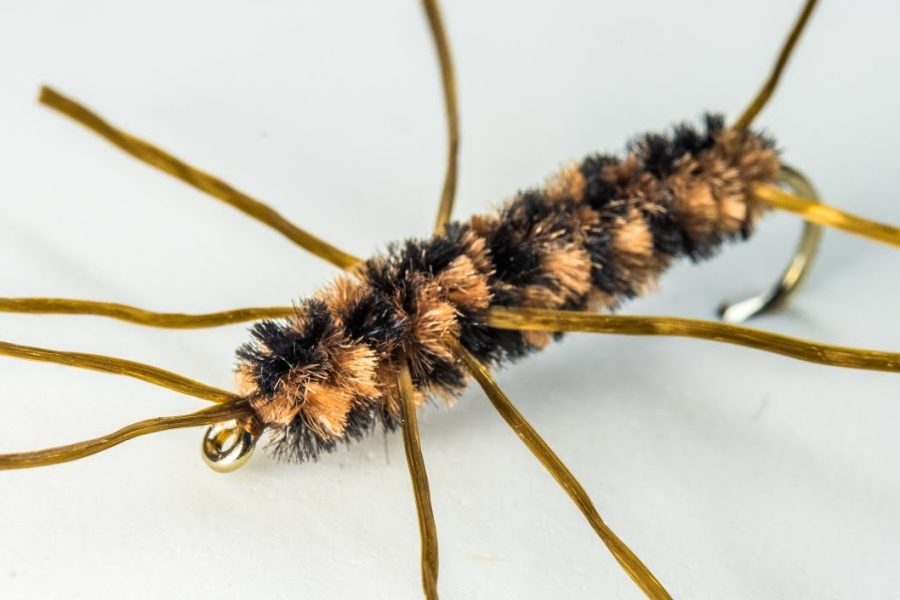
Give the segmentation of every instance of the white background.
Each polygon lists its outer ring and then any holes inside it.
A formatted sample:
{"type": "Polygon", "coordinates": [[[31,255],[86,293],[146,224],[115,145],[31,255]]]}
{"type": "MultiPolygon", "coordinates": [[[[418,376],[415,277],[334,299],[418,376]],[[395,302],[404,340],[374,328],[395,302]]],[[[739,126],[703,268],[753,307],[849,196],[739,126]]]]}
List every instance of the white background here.
{"type": "MultiPolygon", "coordinates": [[[[437,67],[421,10],[415,1],[152,2],[1,0],[0,16],[0,295],[73,297],[123,302],[158,310],[198,312],[253,305],[282,305],[309,294],[335,274],[333,269],[235,211],[139,163],[33,101],[40,83],[51,83],[117,123],[272,204],[302,226],[358,255],[371,254],[388,241],[429,232],[442,177],[445,137],[437,67]]],[[[610,524],[678,598],[887,598],[900,589],[900,385],[896,376],[821,367],[705,341],[576,335],[498,376],[509,394],[581,480],[610,524]]],[[[308,466],[281,465],[259,452],[245,469],[224,477],[208,470],[198,456],[200,430],[182,430],[140,439],[80,462],[40,470],[0,473],[0,598],[419,598],[418,532],[400,437],[378,435],[308,466]]],[[[487,210],[517,189],[538,183],[564,161],[598,150],[619,151],[631,135],[719,109],[735,117],[759,86],[801,2],[624,1],[447,1],[444,8],[459,76],[463,141],[457,215],[487,210]]],[[[472,388],[452,410],[427,409],[420,419],[441,544],[441,589],[444,598],[641,597],[570,503],[477,391],[472,388]]],[[[761,126],[777,136],[786,160],[808,172],[829,202],[887,222],[900,223],[897,169],[900,92],[900,7],[893,2],[824,0],[761,126]]],[[[27,450],[93,437],[139,418],[196,410],[200,402],[144,383],[61,367],[3,359],[0,363],[0,452],[27,450]]],[[[834,343],[898,350],[898,251],[830,232],[812,276],[789,310],[754,322],[754,326],[834,343]]],[[[228,388],[234,348],[246,338],[245,326],[202,331],[157,331],[96,318],[4,316],[1,340],[138,359],[228,388]]],[[[795,242],[799,224],[789,216],[767,218],[754,241],[700,267],[680,266],[663,278],[660,293],[628,305],[624,312],[711,317],[718,300],[757,291],[776,277],[795,242]]]]}

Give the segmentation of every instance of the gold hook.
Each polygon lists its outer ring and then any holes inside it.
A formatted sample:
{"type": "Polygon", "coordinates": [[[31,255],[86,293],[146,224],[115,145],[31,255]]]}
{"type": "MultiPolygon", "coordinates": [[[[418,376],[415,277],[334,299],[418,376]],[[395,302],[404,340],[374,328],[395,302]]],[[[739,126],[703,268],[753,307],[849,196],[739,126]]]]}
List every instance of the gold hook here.
{"type": "MultiPolygon", "coordinates": [[[[741,323],[754,317],[774,310],[780,307],[796,289],[805,277],[820,246],[822,231],[821,225],[805,222],[801,239],[789,264],[777,284],[772,288],[752,297],[739,301],[722,303],[718,310],[719,316],[724,320],[731,323],[741,323]]],[[[818,194],[810,182],[801,172],[784,164],[781,169],[780,178],[781,185],[794,193],[819,201],[818,194]]]]}
{"type": "Polygon", "coordinates": [[[204,433],[201,455],[208,466],[215,471],[222,473],[232,472],[243,466],[252,456],[258,437],[243,427],[235,419],[208,426],[204,433]]]}

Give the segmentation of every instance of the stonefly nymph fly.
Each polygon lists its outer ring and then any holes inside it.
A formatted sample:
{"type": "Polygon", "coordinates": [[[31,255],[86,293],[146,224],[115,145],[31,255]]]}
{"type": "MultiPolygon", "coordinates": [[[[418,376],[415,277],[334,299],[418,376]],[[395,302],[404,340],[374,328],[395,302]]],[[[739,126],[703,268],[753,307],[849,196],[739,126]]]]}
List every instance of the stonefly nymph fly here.
{"type": "Polygon", "coordinates": [[[219,389],[156,367],[118,358],[0,342],[0,354],[133,377],[211,402],[211,407],[189,414],[146,419],[99,438],[37,451],[0,455],[0,469],[20,469],[58,464],[90,456],[138,436],[169,429],[204,426],[203,457],[217,471],[232,471],[244,465],[265,433],[275,458],[304,463],[377,431],[401,431],[420,522],[422,584],[426,598],[438,598],[438,537],[417,424],[417,410],[431,400],[453,400],[473,378],[498,412],[568,494],[615,559],[649,599],[671,598],[664,584],[603,519],[579,481],[502,392],[490,370],[532,355],[566,332],[680,336],[740,345],[822,365],[900,372],[900,354],[822,344],[732,324],[780,306],[804,277],[820,243],[820,227],[829,227],[900,247],[900,230],[850,214],[820,202],[812,186],[800,171],[787,165],[773,138],[752,128],[755,118],[769,101],[817,1],[807,0],[760,92],[733,123],[719,114],[707,114],[697,125],[679,124],[667,132],[635,136],[621,155],[595,154],[566,166],[542,185],[516,194],[497,211],[460,221],[451,220],[456,189],[460,133],[454,70],[448,41],[436,0],[422,0],[441,69],[447,125],[447,163],[433,234],[392,244],[374,258],[360,259],[298,227],[267,205],[116,126],[73,99],[49,87],[42,88],[39,102],[80,124],[129,155],[238,209],[345,272],[315,295],[289,306],[245,308],[205,314],[161,313],[116,303],[56,298],[0,298],[0,312],[95,315],[153,327],[200,328],[253,321],[249,341],[237,350],[237,391],[219,389]],[[723,307],[724,322],[612,314],[619,305],[652,289],[660,275],[678,259],[708,260],[726,243],[748,239],[766,212],[787,211],[806,220],[803,238],[788,268],[771,292],[723,307]]]}

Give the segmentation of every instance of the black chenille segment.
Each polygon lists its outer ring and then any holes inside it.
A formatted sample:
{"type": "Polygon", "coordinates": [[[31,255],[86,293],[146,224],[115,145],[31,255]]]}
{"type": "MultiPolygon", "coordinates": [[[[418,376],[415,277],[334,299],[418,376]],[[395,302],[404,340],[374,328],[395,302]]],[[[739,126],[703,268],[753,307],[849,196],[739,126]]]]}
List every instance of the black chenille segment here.
{"type": "Polygon", "coordinates": [[[488,240],[488,246],[495,271],[495,278],[516,286],[528,285],[535,277],[540,275],[540,249],[531,243],[532,228],[542,217],[547,215],[549,210],[544,201],[535,194],[520,197],[504,210],[494,235],[488,240]]]}
{"type": "Polygon", "coordinates": [[[250,366],[249,370],[263,395],[270,396],[275,393],[284,376],[292,369],[322,362],[323,358],[320,343],[326,336],[333,335],[337,330],[337,326],[324,303],[317,300],[308,300],[299,309],[303,314],[302,327],[298,329],[286,321],[263,321],[255,324],[250,330],[253,341],[242,346],[237,353],[238,358],[250,366]]]}
{"type": "Polygon", "coordinates": [[[603,176],[604,167],[620,163],[619,159],[613,156],[596,154],[588,157],[581,162],[580,171],[585,180],[584,195],[583,200],[595,210],[600,210],[617,197],[618,193],[617,186],[607,181],[603,176]]]}
{"type": "Polygon", "coordinates": [[[413,382],[416,387],[424,387],[428,385],[436,386],[447,390],[458,391],[464,389],[466,376],[460,365],[454,360],[448,360],[441,357],[432,356],[428,362],[427,369],[424,373],[413,375],[413,382]]]}
{"type": "Polygon", "coordinates": [[[489,327],[484,323],[482,316],[468,315],[463,314],[460,318],[460,343],[482,362],[498,365],[519,360],[534,350],[527,345],[521,332],[510,330],[497,329],[489,327]]]}
{"type": "Polygon", "coordinates": [[[397,252],[399,267],[398,276],[404,277],[407,270],[426,274],[435,275],[446,269],[453,260],[464,254],[465,248],[462,238],[465,230],[460,227],[454,226],[449,228],[446,234],[423,240],[409,240],[403,243],[397,252]]]}
{"type": "Polygon", "coordinates": [[[695,249],[690,239],[684,232],[679,225],[669,206],[664,206],[665,210],[654,211],[644,216],[653,238],[654,247],[657,252],[673,257],[684,255],[693,256],[695,249]]]}
{"type": "Polygon", "coordinates": [[[302,418],[298,417],[286,426],[278,431],[272,440],[269,446],[273,455],[278,459],[287,462],[298,463],[317,460],[322,453],[331,452],[337,448],[337,439],[324,439],[314,432],[302,418]]]}
{"type": "Polygon", "coordinates": [[[657,179],[662,179],[672,174],[675,170],[676,162],[683,155],[676,155],[673,141],[670,137],[652,133],[639,138],[637,142],[633,143],[630,149],[637,154],[643,168],[657,179]]]}
{"type": "Polygon", "coordinates": [[[408,335],[410,324],[406,316],[398,312],[395,306],[383,292],[376,290],[371,290],[351,306],[343,318],[344,329],[351,340],[366,343],[373,347],[379,347],[391,344],[398,339],[402,339],[408,335]]]}
{"type": "Polygon", "coordinates": [[[627,146],[628,151],[634,153],[640,162],[641,168],[658,179],[662,179],[674,173],[680,160],[689,155],[696,155],[713,146],[724,125],[724,119],[721,115],[707,114],[703,118],[704,130],[700,130],[692,124],[684,123],[677,125],[670,134],[649,133],[634,138],[627,146]]]}
{"type": "Polygon", "coordinates": [[[591,273],[592,285],[606,294],[615,295],[623,292],[620,288],[613,259],[613,254],[611,246],[612,238],[608,228],[598,227],[590,236],[586,237],[584,245],[590,256],[592,264],[591,273]]]}

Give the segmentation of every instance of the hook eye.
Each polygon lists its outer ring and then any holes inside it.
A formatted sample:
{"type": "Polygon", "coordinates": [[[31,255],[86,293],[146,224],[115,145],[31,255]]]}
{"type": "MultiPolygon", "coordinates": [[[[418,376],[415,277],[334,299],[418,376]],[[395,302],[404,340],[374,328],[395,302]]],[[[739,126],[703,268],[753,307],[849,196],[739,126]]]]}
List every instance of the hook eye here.
{"type": "MultiPolygon", "coordinates": [[[[800,241],[787,267],[775,285],[759,294],[736,302],[724,302],[719,306],[718,313],[723,320],[732,323],[740,323],[777,309],[790,297],[805,278],[819,249],[822,235],[822,226],[806,222],[803,228],[800,241]]],[[[783,164],[780,174],[780,184],[791,192],[818,201],[819,197],[815,189],[807,178],[800,171],[783,164]]]]}
{"type": "Polygon", "coordinates": [[[201,450],[201,454],[205,463],[215,471],[222,473],[232,472],[245,464],[252,455],[258,438],[244,428],[234,419],[226,422],[216,423],[207,427],[204,433],[201,450]]]}

